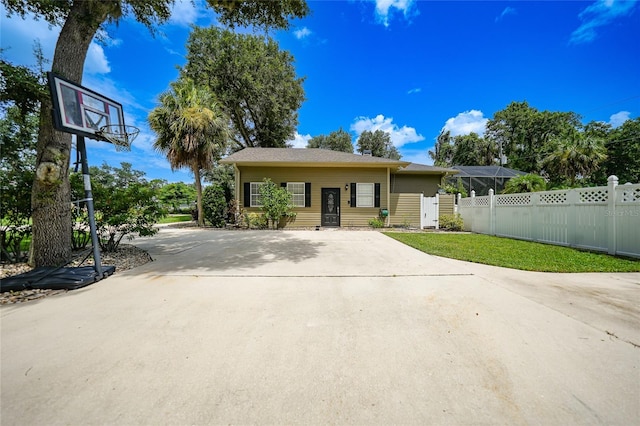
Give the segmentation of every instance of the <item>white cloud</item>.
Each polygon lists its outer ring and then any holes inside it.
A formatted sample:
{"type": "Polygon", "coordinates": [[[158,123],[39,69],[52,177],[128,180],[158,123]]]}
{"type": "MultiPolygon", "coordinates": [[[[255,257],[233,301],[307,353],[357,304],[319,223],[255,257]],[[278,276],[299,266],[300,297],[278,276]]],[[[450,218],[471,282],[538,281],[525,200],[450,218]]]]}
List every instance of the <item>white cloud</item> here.
{"type": "Polygon", "coordinates": [[[108,61],[105,55],[103,47],[96,43],[97,42],[92,42],[89,47],[84,65],[84,71],[89,74],[108,74],[111,70],[108,61]]]}
{"type": "Polygon", "coordinates": [[[311,35],[312,33],[313,32],[306,27],[301,28],[301,29],[294,31],[294,36],[298,39],[302,39],[307,37],[311,35]]]}
{"type": "Polygon", "coordinates": [[[421,141],[425,139],[424,137],[416,132],[415,128],[406,126],[399,127],[393,123],[393,117],[386,118],[381,114],[374,118],[362,117],[357,117],[351,126],[350,129],[356,133],[356,137],[359,137],[362,132],[367,131],[372,131],[381,130],[389,134],[391,141],[394,146],[399,148],[406,144],[421,141]]]}
{"type": "Polygon", "coordinates": [[[478,110],[471,110],[460,113],[456,116],[448,119],[442,129],[450,132],[451,136],[466,135],[472,132],[476,133],[481,136],[484,134],[488,120],[488,119],[484,117],[482,112],[478,110]]]}
{"type": "Polygon", "coordinates": [[[99,28],[96,34],[95,39],[100,39],[100,44],[109,47],[118,47],[122,45],[123,41],[122,39],[112,37],[114,36],[103,28],[99,28]]]}
{"type": "Polygon", "coordinates": [[[297,132],[296,131],[294,139],[292,140],[287,141],[287,143],[291,145],[291,147],[296,148],[306,148],[308,141],[313,137],[309,134],[305,135],[302,135],[297,132]]]}
{"type": "Polygon", "coordinates": [[[614,114],[610,116],[609,124],[613,127],[616,128],[620,126],[626,121],[630,119],[630,112],[626,111],[621,111],[619,112],[614,114]]]}
{"type": "Polygon", "coordinates": [[[420,88],[413,88],[409,90],[408,89],[407,94],[413,94],[420,93],[422,89],[420,88]]]}
{"type": "Polygon", "coordinates": [[[184,55],[173,49],[169,48],[165,48],[165,51],[171,55],[173,55],[181,57],[184,55]]]}
{"type": "Polygon", "coordinates": [[[500,15],[495,18],[495,21],[496,23],[502,20],[508,15],[515,15],[517,12],[515,8],[510,7],[506,7],[501,13],[500,15]]]}
{"type": "Polygon", "coordinates": [[[124,40],[120,39],[108,37],[109,38],[104,39],[104,44],[109,47],[118,47],[122,45],[123,41],[124,40]]]}
{"type": "Polygon", "coordinates": [[[412,13],[418,13],[414,8],[415,0],[375,0],[375,14],[378,21],[382,23],[386,27],[388,27],[390,18],[395,12],[401,12],[406,19],[410,17],[412,13]]]}
{"type": "Polygon", "coordinates": [[[50,61],[52,60],[56,44],[61,28],[56,26],[52,27],[45,21],[35,19],[33,14],[29,13],[25,14],[25,19],[13,14],[10,19],[6,17],[6,9],[0,4],[0,14],[1,18],[0,33],[0,47],[4,50],[2,54],[5,59],[17,65],[33,66],[36,62],[33,53],[34,40],[39,40],[45,58],[50,61]]]}
{"type": "Polygon", "coordinates": [[[200,15],[198,4],[194,4],[191,0],[176,0],[171,7],[171,16],[168,22],[176,25],[188,27],[188,26],[196,23],[200,15]]]}
{"type": "Polygon", "coordinates": [[[596,30],[600,27],[607,25],[619,17],[631,14],[636,5],[636,1],[616,0],[598,0],[583,10],[578,16],[582,23],[571,35],[569,44],[577,44],[592,42],[597,36],[596,30]]]}

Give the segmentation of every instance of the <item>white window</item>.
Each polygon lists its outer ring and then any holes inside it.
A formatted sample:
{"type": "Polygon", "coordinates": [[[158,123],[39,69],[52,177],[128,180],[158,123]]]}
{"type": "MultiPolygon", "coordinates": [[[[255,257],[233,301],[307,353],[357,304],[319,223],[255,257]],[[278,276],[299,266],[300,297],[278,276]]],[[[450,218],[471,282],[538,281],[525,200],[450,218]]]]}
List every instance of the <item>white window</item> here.
{"type": "Polygon", "coordinates": [[[305,182],[287,182],[287,189],[292,195],[292,201],[295,206],[300,207],[305,207],[305,182]]]}
{"type": "Polygon", "coordinates": [[[356,207],[374,207],[374,183],[357,183],[356,194],[356,207]]]}
{"type": "Polygon", "coordinates": [[[262,203],[260,191],[260,187],[265,183],[262,182],[251,182],[250,185],[250,207],[262,207],[262,203]]]}

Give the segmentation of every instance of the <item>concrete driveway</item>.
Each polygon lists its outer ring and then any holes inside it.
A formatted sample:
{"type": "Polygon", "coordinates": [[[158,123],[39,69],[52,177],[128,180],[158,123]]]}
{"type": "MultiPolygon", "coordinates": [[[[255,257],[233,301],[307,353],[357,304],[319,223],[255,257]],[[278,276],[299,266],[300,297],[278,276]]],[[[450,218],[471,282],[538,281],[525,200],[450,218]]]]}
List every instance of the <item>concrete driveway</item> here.
{"type": "Polygon", "coordinates": [[[471,264],[424,254],[375,232],[321,231],[249,232],[164,229],[155,237],[134,242],[149,251],[156,261],[135,269],[120,273],[87,288],[35,302],[1,307],[1,425],[76,424],[399,424],[637,424],[640,413],[640,274],[552,274],[530,273],[471,264]]]}

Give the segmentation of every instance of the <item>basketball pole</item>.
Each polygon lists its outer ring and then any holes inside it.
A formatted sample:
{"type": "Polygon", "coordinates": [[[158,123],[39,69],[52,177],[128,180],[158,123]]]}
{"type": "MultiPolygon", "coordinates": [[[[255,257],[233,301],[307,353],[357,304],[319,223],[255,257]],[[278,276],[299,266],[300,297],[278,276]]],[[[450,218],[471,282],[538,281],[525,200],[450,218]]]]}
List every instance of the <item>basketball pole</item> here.
{"type": "Polygon", "coordinates": [[[94,266],[97,276],[97,280],[103,279],[103,273],[101,264],[100,249],[95,220],[93,199],[90,178],[85,141],[84,136],[76,135],[77,141],[77,148],[80,153],[86,203],[88,212],[90,230],[93,248],[94,266]]]}

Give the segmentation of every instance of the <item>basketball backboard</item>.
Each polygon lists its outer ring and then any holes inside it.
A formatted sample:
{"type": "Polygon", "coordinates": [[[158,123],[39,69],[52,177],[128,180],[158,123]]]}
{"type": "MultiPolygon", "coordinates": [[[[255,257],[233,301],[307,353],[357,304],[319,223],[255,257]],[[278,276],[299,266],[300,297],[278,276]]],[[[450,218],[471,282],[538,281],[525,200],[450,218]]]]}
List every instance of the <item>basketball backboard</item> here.
{"type": "Polygon", "coordinates": [[[107,139],[101,134],[101,130],[107,126],[125,126],[122,105],[87,88],[83,87],[50,72],[48,75],[53,104],[54,125],[57,130],[87,137],[92,139],[106,141],[107,139]]]}

